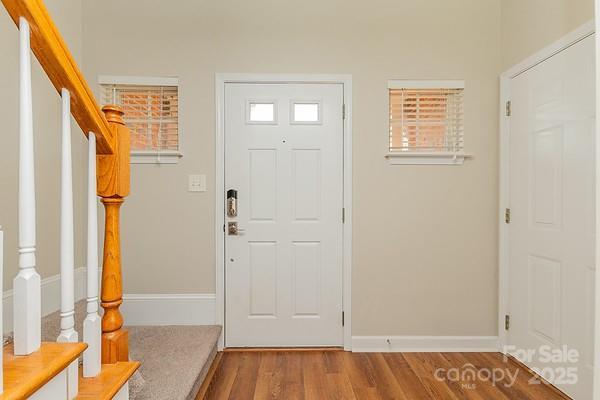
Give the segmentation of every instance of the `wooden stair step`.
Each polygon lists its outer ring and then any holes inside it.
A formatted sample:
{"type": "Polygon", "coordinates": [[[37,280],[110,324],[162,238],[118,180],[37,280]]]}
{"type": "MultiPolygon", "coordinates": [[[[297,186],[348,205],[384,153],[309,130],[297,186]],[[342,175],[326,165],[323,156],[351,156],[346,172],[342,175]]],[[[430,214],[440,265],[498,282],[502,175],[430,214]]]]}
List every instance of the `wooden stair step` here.
{"type": "Polygon", "coordinates": [[[1,400],[23,399],[30,396],[47,383],[81,355],[88,345],[84,343],[66,343],[44,342],[38,351],[26,356],[15,356],[14,351],[13,344],[6,345],[3,349],[4,387],[4,392],[0,397],[1,400]]]}
{"type": "Polygon", "coordinates": [[[127,362],[118,362],[114,364],[102,364],[101,371],[96,377],[90,378],[83,378],[82,373],[82,368],[80,367],[79,372],[80,376],[79,383],[79,393],[76,399],[85,400],[109,400],[113,398],[121,388],[131,377],[140,366],[140,363],[136,361],[131,361],[127,362]]]}

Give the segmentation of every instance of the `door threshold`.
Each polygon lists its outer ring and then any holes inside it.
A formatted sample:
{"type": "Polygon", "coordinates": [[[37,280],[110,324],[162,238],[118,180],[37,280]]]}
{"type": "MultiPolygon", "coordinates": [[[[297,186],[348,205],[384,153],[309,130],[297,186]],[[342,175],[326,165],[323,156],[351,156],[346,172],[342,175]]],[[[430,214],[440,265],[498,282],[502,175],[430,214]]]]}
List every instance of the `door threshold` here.
{"type": "Polygon", "coordinates": [[[313,351],[318,352],[343,351],[344,350],[342,346],[338,347],[227,347],[223,349],[223,352],[309,352],[313,351]]]}

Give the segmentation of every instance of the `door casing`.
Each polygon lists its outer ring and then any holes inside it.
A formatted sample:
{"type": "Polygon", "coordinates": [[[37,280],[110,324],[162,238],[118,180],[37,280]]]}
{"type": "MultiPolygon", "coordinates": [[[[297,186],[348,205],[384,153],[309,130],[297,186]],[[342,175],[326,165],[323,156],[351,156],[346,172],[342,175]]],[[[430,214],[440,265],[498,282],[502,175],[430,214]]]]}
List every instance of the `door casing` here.
{"type": "MultiPolygon", "coordinates": [[[[352,262],[352,130],[352,76],[344,74],[338,75],[292,74],[246,74],[216,73],[215,78],[216,120],[215,153],[215,203],[216,207],[215,228],[216,293],[216,314],[215,319],[217,325],[225,326],[225,267],[224,259],[225,237],[224,233],[225,219],[225,168],[224,164],[225,154],[224,138],[225,132],[224,110],[225,92],[225,84],[230,83],[297,83],[334,83],[343,85],[343,90],[345,113],[343,128],[343,204],[345,211],[345,221],[343,227],[343,247],[342,264],[343,276],[342,288],[344,320],[343,332],[344,344],[344,350],[351,351],[352,338],[351,297],[352,262]]],[[[219,340],[219,350],[224,348],[224,338],[223,333],[219,340]]]]}
{"type": "MultiPolygon", "coordinates": [[[[500,157],[499,193],[499,273],[498,334],[500,351],[504,352],[507,341],[507,334],[505,328],[505,316],[509,314],[508,302],[509,298],[509,245],[509,231],[505,219],[505,210],[510,207],[510,182],[509,178],[510,164],[510,126],[506,106],[511,97],[510,88],[511,80],[566,49],[595,33],[595,21],[590,21],[582,26],[518,64],[509,69],[500,75],[500,90],[499,135],[500,157]]],[[[596,273],[596,287],[599,287],[600,273],[596,273]]],[[[600,306],[600,302],[596,301],[596,310],[600,306]]],[[[599,224],[600,218],[595,223],[599,224]]],[[[598,132],[596,140],[598,143],[598,132]]],[[[599,210],[597,206],[597,216],[599,210]]]]}

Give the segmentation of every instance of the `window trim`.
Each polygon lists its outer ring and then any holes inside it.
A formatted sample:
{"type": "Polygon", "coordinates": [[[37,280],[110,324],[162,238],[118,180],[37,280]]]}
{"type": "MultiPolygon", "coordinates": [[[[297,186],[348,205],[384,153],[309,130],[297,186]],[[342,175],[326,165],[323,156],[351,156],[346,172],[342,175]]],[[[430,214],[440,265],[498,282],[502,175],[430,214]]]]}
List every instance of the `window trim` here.
{"type": "MultiPolygon", "coordinates": [[[[472,156],[461,151],[459,152],[431,152],[409,151],[390,151],[388,144],[385,156],[390,165],[462,165],[466,159],[472,158],[472,156]]],[[[389,104],[390,98],[389,91],[392,89],[465,89],[465,80],[389,80],[387,90],[387,110],[389,110],[389,104]]],[[[387,141],[389,144],[389,131],[386,136],[387,141]]],[[[389,126],[389,116],[388,118],[388,128],[389,126]]]]}
{"type": "Polygon", "coordinates": [[[472,156],[464,153],[464,152],[411,152],[389,152],[384,156],[387,158],[390,165],[462,165],[466,159],[472,158],[472,156]]]}
{"type": "MultiPolygon", "coordinates": [[[[174,86],[178,88],[178,97],[179,95],[179,78],[175,77],[160,77],[138,76],[126,76],[98,75],[98,87],[101,94],[102,89],[102,85],[129,85],[152,86],[174,86]]],[[[183,156],[181,149],[181,133],[179,120],[178,116],[178,142],[179,150],[175,151],[171,150],[165,151],[148,151],[132,150],[130,153],[130,164],[177,164],[183,156]]]]}
{"type": "Polygon", "coordinates": [[[176,151],[140,151],[132,150],[130,153],[130,162],[133,164],[177,164],[183,156],[182,152],[176,151]]]}
{"type": "Polygon", "coordinates": [[[99,75],[98,82],[100,85],[105,84],[137,85],[146,86],[175,86],[179,87],[179,79],[176,77],[158,77],[136,76],[121,76],[103,75],[99,75]]]}
{"type": "Polygon", "coordinates": [[[465,89],[465,80],[388,80],[388,89],[465,89]]]}

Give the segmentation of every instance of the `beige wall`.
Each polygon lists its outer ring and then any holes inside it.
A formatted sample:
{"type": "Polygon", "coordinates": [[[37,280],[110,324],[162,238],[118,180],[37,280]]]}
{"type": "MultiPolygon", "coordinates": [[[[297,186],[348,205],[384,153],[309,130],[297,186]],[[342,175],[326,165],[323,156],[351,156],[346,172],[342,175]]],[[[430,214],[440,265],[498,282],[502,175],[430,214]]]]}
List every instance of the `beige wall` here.
{"type": "MultiPolygon", "coordinates": [[[[33,56],[32,73],[36,173],[37,217],[37,259],[38,269],[43,278],[59,273],[59,225],[60,177],[60,97],[43,72],[33,56]]],[[[0,90],[2,94],[0,101],[0,118],[3,126],[0,135],[0,224],[5,232],[5,256],[4,289],[12,288],[12,281],[18,270],[17,250],[18,234],[17,216],[18,184],[18,142],[19,62],[18,57],[19,35],[17,28],[4,8],[0,6],[0,90]]],[[[74,55],[76,60],[81,61],[82,35],[82,12],[81,1],[46,0],[46,4],[74,55]]],[[[81,250],[86,243],[80,239],[84,231],[84,205],[82,201],[84,170],[77,168],[86,158],[84,137],[73,121],[73,150],[75,197],[76,239],[77,248],[75,262],[77,267],[83,266],[85,253],[81,250]]]]}
{"type": "Polygon", "coordinates": [[[594,18],[594,0],[502,0],[502,11],[503,69],[507,69],[556,40],[594,18]]]}
{"type": "MultiPolygon", "coordinates": [[[[184,157],[179,165],[133,165],[132,194],[123,209],[123,247],[126,293],[214,293],[214,254],[214,76],[215,72],[350,73],[354,81],[354,234],[353,299],[354,335],[492,335],[496,334],[497,292],[497,77],[500,72],[592,18],[593,0],[427,0],[419,2],[310,0],[299,3],[264,0],[249,2],[210,2],[143,0],[91,2],[46,0],[49,9],[79,62],[83,58],[86,75],[93,85],[99,74],[156,76],[179,76],[181,84],[181,140],[184,157]],[[386,150],[386,83],[387,79],[466,79],[466,150],[475,157],[460,167],[432,166],[389,166],[382,156],[386,150]],[[187,193],[187,177],[191,173],[208,175],[208,193],[187,193]],[[393,205],[394,211],[389,213],[383,205],[393,205]]],[[[59,97],[34,61],[34,98],[38,207],[38,265],[43,278],[58,273],[59,181],[59,97]]],[[[4,57],[0,66],[1,112],[4,127],[0,149],[0,222],[6,233],[5,288],[9,288],[17,267],[18,32],[4,10],[0,12],[0,48],[4,57]]],[[[77,128],[74,132],[74,153],[76,196],[76,266],[83,266],[85,141],[77,128]]]]}
{"type": "Polygon", "coordinates": [[[208,2],[149,0],[84,2],[84,61],[87,78],[94,81],[99,74],[161,76],[179,76],[181,84],[180,123],[183,160],[176,166],[133,165],[132,194],[123,209],[123,232],[125,292],[132,293],[215,293],[214,223],[215,122],[214,79],[215,72],[352,73],[354,86],[354,230],[353,301],[354,335],[492,335],[496,334],[497,292],[497,115],[501,4],[497,0],[353,1],[342,0],[293,2],[269,0],[208,2]],[[399,79],[466,79],[466,150],[475,157],[463,166],[390,166],[384,158],[387,140],[386,80],[399,79]],[[191,173],[208,175],[208,193],[187,193],[187,177],[191,173]]]}

